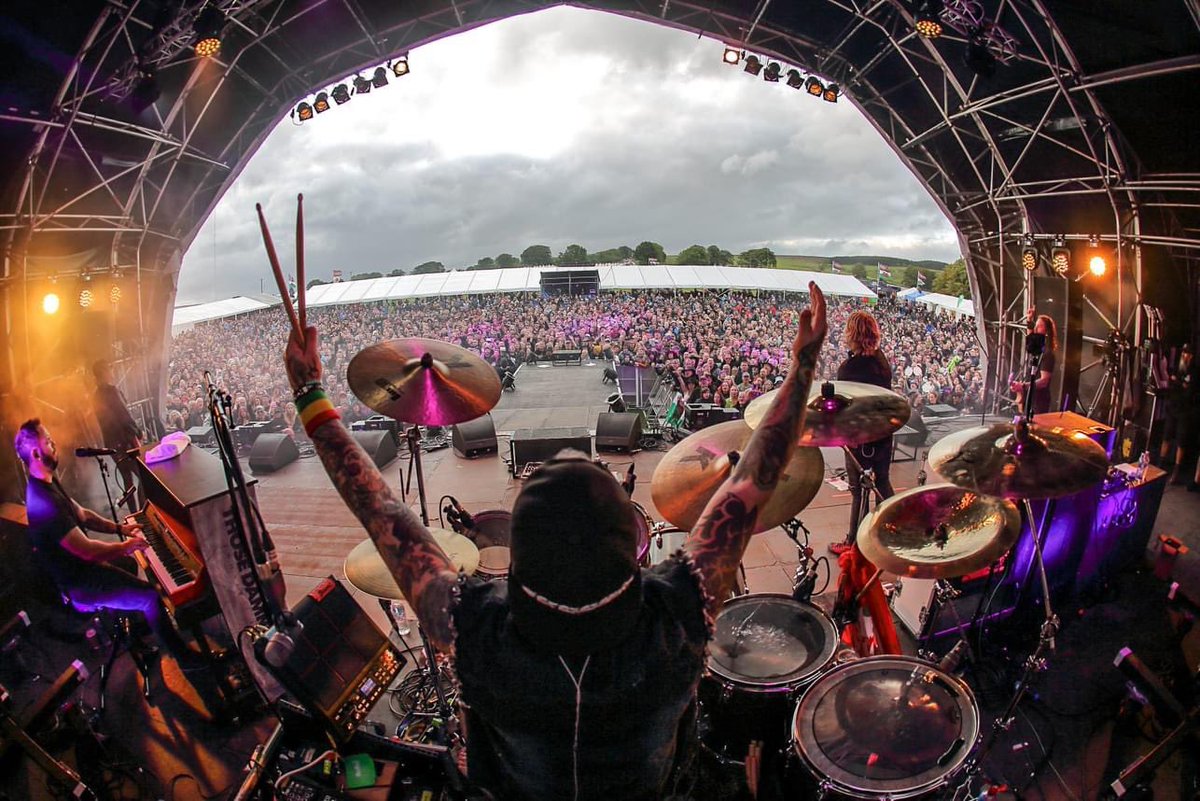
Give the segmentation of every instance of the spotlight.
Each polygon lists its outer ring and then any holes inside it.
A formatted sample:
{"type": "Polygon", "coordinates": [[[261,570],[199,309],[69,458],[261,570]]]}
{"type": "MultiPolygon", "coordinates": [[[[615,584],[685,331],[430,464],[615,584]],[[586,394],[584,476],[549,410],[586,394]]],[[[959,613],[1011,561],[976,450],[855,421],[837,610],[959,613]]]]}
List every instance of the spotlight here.
{"type": "Polygon", "coordinates": [[[984,78],[992,78],[995,74],[997,61],[988,48],[986,39],[981,35],[976,33],[970,37],[964,57],[965,64],[977,75],[984,78]]]}
{"type": "Polygon", "coordinates": [[[49,292],[43,297],[42,304],[42,308],[45,314],[50,315],[56,314],[60,307],[60,300],[58,295],[53,292],[49,292]]]}
{"type": "Polygon", "coordinates": [[[321,92],[316,95],[313,105],[313,108],[316,113],[323,113],[331,108],[327,92],[321,92]]]}
{"type": "Polygon", "coordinates": [[[401,77],[409,73],[409,65],[407,55],[401,56],[390,65],[393,74],[397,77],[401,77]]]}
{"type": "Polygon", "coordinates": [[[752,75],[758,75],[762,69],[763,65],[760,59],[757,56],[751,55],[745,58],[744,71],[752,75]]]}
{"type": "Polygon", "coordinates": [[[1093,255],[1089,261],[1089,267],[1090,271],[1093,275],[1098,277],[1104,275],[1107,269],[1107,264],[1105,258],[1100,255],[1093,255]]]}
{"type": "Polygon", "coordinates": [[[373,83],[366,78],[360,75],[356,75],[353,80],[354,90],[354,94],[365,94],[370,92],[373,87],[373,83]]]}
{"type": "Polygon", "coordinates": [[[83,308],[87,308],[92,305],[94,298],[93,292],[89,289],[85,288],[80,292],[78,301],[80,306],[83,308]]]}
{"type": "Polygon", "coordinates": [[[1021,254],[1021,264],[1023,269],[1028,272],[1032,272],[1036,270],[1038,262],[1038,255],[1032,235],[1027,234],[1023,239],[1021,254]]]}
{"type": "Polygon", "coordinates": [[[817,97],[821,97],[824,93],[824,87],[821,81],[816,76],[809,76],[805,82],[805,91],[810,95],[817,97]]]}
{"type": "Polygon", "coordinates": [[[840,89],[838,85],[833,83],[831,83],[826,86],[822,97],[827,102],[836,103],[840,94],[840,89]]]}
{"type": "Polygon", "coordinates": [[[296,117],[300,122],[304,122],[313,119],[314,115],[313,107],[308,102],[302,102],[295,108],[295,113],[296,117]]]}
{"type": "Polygon", "coordinates": [[[1051,265],[1055,273],[1061,276],[1066,276],[1070,268],[1070,250],[1066,247],[1065,240],[1062,236],[1058,236],[1053,241],[1051,252],[1051,265]]]}
{"type": "Polygon", "coordinates": [[[194,46],[194,51],[200,58],[207,58],[215,56],[221,48],[221,35],[226,23],[226,16],[217,8],[210,5],[205,7],[197,17],[193,28],[196,35],[194,46]]]}
{"type": "Polygon", "coordinates": [[[741,59],[741,50],[737,48],[727,45],[724,50],[723,57],[723,62],[730,65],[737,65],[741,59]]]}
{"type": "Polygon", "coordinates": [[[122,292],[119,284],[115,283],[111,285],[109,293],[109,300],[112,305],[116,305],[120,303],[122,292]]]}
{"type": "Polygon", "coordinates": [[[148,67],[142,66],[138,69],[139,77],[132,90],[129,97],[130,104],[135,113],[140,114],[144,112],[158,100],[161,94],[161,90],[157,82],[155,71],[148,67]]]}
{"type": "Polygon", "coordinates": [[[787,85],[792,88],[799,89],[803,87],[803,78],[800,72],[796,69],[792,69],[787,72],[787,85]]]}
{"type": "Polygon", "coordinates": [[[764,80],[771,82],[778,82],[781,74],[781,67],[779,63],[772,61],[767,66],[763,73],[764,80]]]}
{"type": "Polygon", "coordinates": [[[374,71],[371,81],[375,88],[382,88],[388,84],[387,71],[383,66],[378,66],[374,71]]]}
{"type": "Polygon", "coordinates": [[[345,83],[340,83],[331,90],[332,99],[339,105],[344,104],[350,100],[350,95],[348,87],[345,83]]]}
{"type": "Polygon", "coordinates": [[[942,0],[923,0],[919,6],[915,18],[915,29],[920,36],[929,39],[935,39],[941,36],[944,30],[940,19],[944,6],[942,0]]]}

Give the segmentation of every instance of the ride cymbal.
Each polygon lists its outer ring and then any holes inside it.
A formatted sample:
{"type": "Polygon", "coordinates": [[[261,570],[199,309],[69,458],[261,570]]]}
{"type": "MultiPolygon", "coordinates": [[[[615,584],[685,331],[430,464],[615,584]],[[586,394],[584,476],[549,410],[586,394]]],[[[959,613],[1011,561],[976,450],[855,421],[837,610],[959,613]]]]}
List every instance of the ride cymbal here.
{"type": "MultiPolygon", "coordinates": [[[[664,518],[682,529],[689,530],[695,525],[709,500],[732,471],[737,456],[743,452],[754,432],[741,421],[733,420],[700,430],[675,445],[658,464],[652,478],[652,497],[657,510],[664,518]]],[[[817,493],[824,476],[824,461],[819,451],[813,448],[798,448],[783,473],[774,494],[758,516],[755,533],[773,528],[792,518],[810,503],[817,493]]]]}
{"type": "Polygon", "coordinates": [[[888,498],[860,525],[856,542],[863,555],[878,568],[906,577],[933,579],[959,577],[991,564],[1010,548],[1020,534],[1020,515],[1014,503],[1001,498],[981,495],[951,484],[936,484],[910,489],[888,498]]]}
{"type": "Polygon", "coordinates": [[[491,410],[501,397],[501,385],[495,369],[474,353],[453,344],[425,338],[393,339],[367,347],[354,356],[347,369],[347,378],[350,389],[362,402],[375,411],[402,422],[431,426],[450,425],[476,419],[491,410]]]}
{"type": "Polygon", "coordinates": [[[933,445],[927,456],[931,468],[947,482],[984,494],[1011,499],[1047,499],[1069,495],[1104,480],[1109,464],[1105,449],[1081,432],[1029,424],[1027,434],[1022,438],[1016,424],[1003,423],[989,426],[971,428],[946,436],[933,445]]]}
{"type": "MultiPolygon", "coordinates": [[[[802,446],[852,447],[881,439],[901,428],[909,419],[911,408],[907,400],[901,395],[874,385],[847,381],[835,381],[813,386],[810,390],[807,411],[798,442],[802,446]]],[[[773,390],[753,400],[747,407],[744,414],[745,423],[752,429],[757,428],[765,418],[779,391],[773,390]]]]}
{"type": "MultiPolygon", "coordinates": [[[[355,546],[345,560],[344,569],[348,580],[358,589],[374,597],[391,600],[405,600],[402,593],[371,539],[367,539],[355,546]]],[[[469,538],[452,531],[437,528],[428,530],[456,569],[472,575],[478,567],[479,551],[469,538]]]]}

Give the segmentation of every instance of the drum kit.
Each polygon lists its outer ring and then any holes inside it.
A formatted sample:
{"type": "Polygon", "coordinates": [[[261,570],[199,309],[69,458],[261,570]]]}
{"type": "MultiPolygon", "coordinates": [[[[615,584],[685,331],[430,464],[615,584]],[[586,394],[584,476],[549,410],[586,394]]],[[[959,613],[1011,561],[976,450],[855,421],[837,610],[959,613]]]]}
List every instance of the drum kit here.
{"type": "MultiPolygon", "coordinates": [[[[721,758],[741,762],[758,747],[784,755],[792,784],[831,798],[925,798],[961,783],[986,753],[979,710],[971,689],[949,666],[898,654],[858,654],[845,650],[832,617],[798,596],[759,593],[734,596],[719,612],[700,694],[702,743],[721,758]]],[[[1104,450],[1085,435],[1048,429],[1019,418],[1012,423],[971,428],[943,438],[928,451],[930,466],[945,482],[914,488],[882,501],[860,526],[856,548],[875,568],[875,583],[884,570],[902,577],[947,580],[993,565],[1013,547],[1022,528],[1018,503],[1066,496],[1103,479],[1109,465],[1104,450]]],[[[429,525],[417,426],[443,426],[475,419],[493,408],[502,393],[495,371],[475,354],[445,342],[414,338],[384,342],[361,351],[349,362],[349,387],[370,408],[408,424],[422,518],[429,525]]],[[[814,499],[825,476],[820,446],[849,448],[888,437],[907,421],[910,407],[902,396],[872,385],[837,381],[813,387],[796,449],[772,498],[760,513],[756,533],[782,525],[794,534],[799,513],[814,499]]],[[[752,401],[743,419],[708,427],[680,441],[661,460],[652,478],[652,498],[666,522],[658,523],[637,503],[639,563],[649,568],[677,551],[714,493],[729,476],[774,401],[775,391],[752,401]]],[[[492,581],[508,576],[511,515],[500,509],[465,516],[456,501],[455,530],[431,529],[456,568],[492,581]]],[[[349,581],[385,605],[401,599],[400,591],[370,539],[353,548],[344,565],[349,581]]],[[[1041,638],[995,731],[1007,727],[1058,627],[1050,606],[1038,530],[1033,539],[1046,610],[1041,638]]]]}

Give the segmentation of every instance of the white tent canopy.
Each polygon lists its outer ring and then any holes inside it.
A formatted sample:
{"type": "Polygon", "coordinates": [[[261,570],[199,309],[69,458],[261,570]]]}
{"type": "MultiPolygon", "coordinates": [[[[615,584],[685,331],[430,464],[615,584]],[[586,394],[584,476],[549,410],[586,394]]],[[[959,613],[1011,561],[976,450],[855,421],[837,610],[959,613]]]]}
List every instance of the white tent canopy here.
{"type": "MultiPolygon", "coordinates": [[[[540,292],[542,273],[594,269],[599,273],[601,291],[655,289],[692,290],[756,290],[794,292],[807,292],[809,282],[814,281],[826,294],[872,300],[878,296],[853,275],[761,268],[742,268],[718,266],[611,265],[591,268],[527,267],[400,276],[325,284],[312,287],[307,293],[307,306],[314,307],[385,300],[476,294],[519,292],[540,292]]],[[[256,299],[239,297],[217,302],[176,308],[172,331],[179,330],[197,322],[243,313],[272,305],[256,299]]]]}
{"type": "Polygon", "coordinates": [[[914,299],[916,302],[924,304],[961,316],[975,317],[973,300],[963,297],[958,297],[940,293],[926,293],[914,299]]]}

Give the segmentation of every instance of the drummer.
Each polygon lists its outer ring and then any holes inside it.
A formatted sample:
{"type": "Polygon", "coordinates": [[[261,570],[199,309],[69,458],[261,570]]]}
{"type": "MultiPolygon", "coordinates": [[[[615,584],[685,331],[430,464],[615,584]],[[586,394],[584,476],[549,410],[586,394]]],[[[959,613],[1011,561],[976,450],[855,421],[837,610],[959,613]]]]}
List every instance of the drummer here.
{"type": "Polygon", "coordinates": [[[421,521],[395,494],[364,451],[349,434],[319,387],[322,373],[316,329],[308,327],[303,341],[293,332],[284,359],[307,430],[335,486],[365,527],[435,648],[455,658],[466,725],[467,778],[497,799],[656,799],[668,793],[688,714],[692,710],[715,617],[734,588],[737,568],[763,505],[769,500],[795,448],[818,355],[826,332],[825,303],[820,289],[810,283],[811,310],[801,312],[792,350],[795,364],[733,473],[713,496],[680,553],[648,571],[637,567],[637,531],[632,503],[612,475],[581,456],[559,455],[526,481],[513,507],[510,579],[488,582],[458,574],[421,521]]]}

